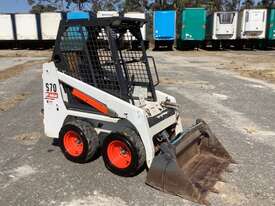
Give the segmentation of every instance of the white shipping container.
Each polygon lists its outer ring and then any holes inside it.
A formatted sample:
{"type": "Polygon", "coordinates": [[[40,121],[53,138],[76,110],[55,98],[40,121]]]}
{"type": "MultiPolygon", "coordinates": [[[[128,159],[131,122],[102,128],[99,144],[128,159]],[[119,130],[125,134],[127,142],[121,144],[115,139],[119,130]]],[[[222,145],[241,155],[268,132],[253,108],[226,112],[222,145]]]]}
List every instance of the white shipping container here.
{"type": "Polygon", "coordinates": [[[11,15],[9,14],[0,14],[0,40],[14,40],[13,32],[12,23],[11,15]]]}
{"type": "Polygon", "coordinates": [[[41,13],[41,17],[40,15],[41,21],[41,27],[42,39],[45,40],[55,40],[57,35],[59,25],[61,18],[62,18],[61,13],[41,13]]]}
{"type": "MultiPolygon", "coordinates": [[[[124,16],[125,17],[131,18],[144,19],[145,21],[145,13],[137,12],[127,12],[129,13],[125,13],[124,16]]],[[[146,41],[146,25],[145,23],[141,29],[141,33],[144,41],[145,39],[146,41]]],[[[131,38],[131,35],[129,31],[127,31],[127,38],[131,38]]]]}
{"type": "MultiPolygon", "coordinates": [[[[119,16],[119,13],[115,11],[98,11],[97,14],[97,18],[102,18],[115,17],[119,16]]],[[[107,40],[107,38],[106,34],[104,30],[101,30],[103,31],[99,33],[100,38],[107,40]]]]}
{"type": "Polygon", "coordinates": [[[13,32],[12,23],[11,15],[9,14],[0,14],[0,40],[14,40],[13,32]]]}
{"type": "Polygon", "coordinates": [[[0,14],[0,40],[14,40],[13,30],[12,23],[12,19],[10,14],[0,14]]]}
{"type": "Polygon", "coordinates": [[[222,39],[231,40],[235,40],[237,37],[237,30],[238,16],[238,12],[214,12],[212,37],[212,39],[217,40],[224,40],[222,39]]]}
{"type": "Polygon", "coordinates": [[[242,39],[264,39],[266,34],[266,29],[267,13],[267,9],[246,9],[242,11],[241,17],[242,17],[240,26],[239,27],[239,37],[242,39]]]}
{"type": "Polygon", "coordinates": [[[98,11],[97,14],[97,18],[100,18],[113,17],[119,16],[119,13],[115,11],[98,11]]]}
{"type": "Polygon", "coordinates": [[[17,37],[18,40],[38,40],[38,32],[36,20],[36,15],[34,14],[15,14],[15,17],[17,37]]]}

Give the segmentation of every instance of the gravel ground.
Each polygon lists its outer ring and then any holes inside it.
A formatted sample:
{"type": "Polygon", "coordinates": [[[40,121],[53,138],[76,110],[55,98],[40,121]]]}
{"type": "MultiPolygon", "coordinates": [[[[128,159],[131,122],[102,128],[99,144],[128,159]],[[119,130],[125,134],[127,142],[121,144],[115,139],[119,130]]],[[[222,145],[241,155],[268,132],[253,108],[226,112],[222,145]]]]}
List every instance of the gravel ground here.
{"type": "MultiPolygon", "coordinates": [[[[229,206],[247,205],[252,206],[268,206],[275,205],[275,127],[274,123],[275,115],[275,86],[271,84],[272,80],[254,76],[267,81],[258,80],[247,77],[234,67],[242,67],[242,71],[251,68],[256,71],[261,66],[262,70],[273,68],[274,51],[263,52],[259,51],[232,51],[210,52],[199,51],[185,52],[173,52],[149,52],[156,60],[162,85],[157,88],[175,96],[180,104],[184,124],[189,127],[196,118],[202,118],[206,120],[226,148],[238,163],[232,166],[233,173],[225,173],[224,178],[227,183],[219,182],[216,186],[220,193],[208,195],[210,202],[216,206],[222,205],[229,206]]],[[[0,78],[0,206],[34,205],[78,206],[137,205],[197,205],[188,201],[155,190],[145,185],[146,170],[134,178],[124,178],[113,175],[105,168],[101,157],[94,161],[86,164],[77,164],[67,161],[63,156],[59,148],[53,145],[51,139],[44,136],[43,131],[43,117],[40,112],[42,106],[41,63],[39,59],[26,67],[22,65],[22,71],[0,78]]],[[[9,51],[10,60],[0,58],[0,63],[4,62],[1,71],[12,71],[12,67],[25,64],[32,59],[24,60],[24,56],[29,56],[36,52],[9,51]],[[14,65],[14,60],[16,56],[21,59],[19,65],[14,65]]],[[[41,52],[37,56],[48,58],[50,52],[41,52]]],[[[1,57],[6,52],[0,52],[1,57]]]]}

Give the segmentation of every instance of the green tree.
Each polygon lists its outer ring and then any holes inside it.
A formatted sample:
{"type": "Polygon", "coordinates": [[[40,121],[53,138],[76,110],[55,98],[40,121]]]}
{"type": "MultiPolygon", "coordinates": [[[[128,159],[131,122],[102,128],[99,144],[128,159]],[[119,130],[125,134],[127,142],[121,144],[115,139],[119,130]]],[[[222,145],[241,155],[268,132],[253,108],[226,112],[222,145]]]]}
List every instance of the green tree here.
{"type": "Polygon", "coordinates": [[[232,11],[239,10],[240,8],[240,2],[241,4],[240,0],[225,0],[224,5],[223,3],[224,9],[224,10],[228,11],[232,11]]]}
{"type": "Polygon", "coordinates": [[[123,6],[124,13],[125,12],[136,11],[140,12],[144,12],[147,7],[148,1],[146,0],[142,1],[144,0],[125,0],[125,2],[123,6]]]}
{"type": "Polygon", "coordinates": [[[31,11],[29,12],[35,13],[39,13],[43,12],[59,10],[63,10],[64,6],[64,5],[68,7],[67,8],[73,3],[75,5],[80,9],[81,9],[83,4],[91,2],[93,0],[27,0],[28,3],[31,7],[31,11]]]}
{"type": "Polygon", "coordinates": [[[56,11],[57,8],[50,5],[36,5],[32,6],[32,7],[30,11],[32,13],[36,13],[51,12],[56,11]]]}
{"type": "Polygon", "coordinates": [[[254,2],[253,0],[245,0],[244,2],[243,0],[242,7],[244,9],[249,9],[254,8],[255,3],[254,2]]]}
{"type": "Polygon", "coordinates": [[[30,11],[31,13],[35,13],[48,12],[57,10],[59,8],[58,5],[61,2],[58,0],[27,0],[29,5],[31,6],[31,10],[30,11]]]}
{"type": "Polygon", "coordinates": [[[93,2],[91,6],[91,8],[93,12],[98,12],[96,11],[102,10],[102,5],[101,0],[93,0],[93,2]]]}
{"type": "Polygon", "coordinates": [[[95,13],[98,11],[102,10],[107,11],[118,10],[118,11],[122,9],[122,4],[121,0],[91,0],[90,2],[91,6],[91,10],[95,13]]]}
{"type": "Polygon", "coordinates": [[[275,4],[274,0],[263,0],[259,2],[258,1],[257,7],[260,8],[274,8],[275,7],[274,2],[275,4]]]}
{"type": "Polygon", "coordinates": [[[174,0],[173,4],[175,9],[178,9],[176,10],[180,11],[184,8],[193,7],[203,7],[209,10],[210,11],[214,11],[218,10],[222,8],[223,1],[221,0],[174,0]]]}

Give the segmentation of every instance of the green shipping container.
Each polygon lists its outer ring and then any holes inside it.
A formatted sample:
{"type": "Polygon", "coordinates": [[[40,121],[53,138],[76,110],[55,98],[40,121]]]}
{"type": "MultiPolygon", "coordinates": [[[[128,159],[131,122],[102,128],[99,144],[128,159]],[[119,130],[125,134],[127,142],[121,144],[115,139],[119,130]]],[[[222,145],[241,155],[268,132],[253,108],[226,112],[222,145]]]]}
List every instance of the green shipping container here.
{"type": "Polygon", "coordinates": [[[275,40],[275,9],[270,9],[268,14],[267,25],[267,39],[270,40],[275,40]]]}
{"type": "Polygon", "coordinates": [[[181,49],[185,47],[195,47],[195,45],[200,43],[201,41],[205,40],[206,24],[206,10],[203,8],[186,8],[182,10],[180,20],[179,30],[180,34],[178,40],[178,48],[181,49]]]}
{"type": "Polygon", "coordinates": [[[187,8],[183,10],[181,14],[181,28],[180,39],[183,40],[197,40],[201,41],[205,39],[205,35],[206,15],[206,10],[203,8],[187,8]]]}

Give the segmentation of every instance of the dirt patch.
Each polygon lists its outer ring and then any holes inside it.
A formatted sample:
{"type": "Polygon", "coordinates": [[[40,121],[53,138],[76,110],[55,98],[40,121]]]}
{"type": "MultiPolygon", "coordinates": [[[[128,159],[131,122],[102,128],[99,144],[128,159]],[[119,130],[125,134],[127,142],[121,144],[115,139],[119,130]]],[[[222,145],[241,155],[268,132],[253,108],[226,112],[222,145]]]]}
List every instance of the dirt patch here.
{"type": "Polygon", "coordinates": [[[41,136],[42,135],[38,132],[33,132],[29,133],[25,133],[17,135],[15,137],[16,140],[23,144],[30,145],[34,144],[38,141],[41,136]]]}
{"type": "Polygon", "coordinates": [[[257,69],[253,70],[241,70],[240,73],[242,76],[255,78],[258,79],[265,80],[270,82],[275,83],[275,67],[274,70],[270,69],[258,70],[257,69]]]}
{"type": "Polygon", "coordinates": [[[26,99],[30,94],[31,93],[22,93],[17,95],[2,101],[0,101],[0,112],[4,112],[9,110],[13,108],[20,102],[26,99]]]}
{"type": "Polygon", "coordinates": [[[230,205],[234,206],[243,205],[248,202],[248,200],[245,196],[245,195],[240,192],[237,187],[228,183],[219,182],[215,185],[215,189],[219,190],[220,196],[222,200],[226,205],[230,205]]]}
{"type": "Polygon", "coordinates": [[[171,77],[172,78],[165,77],[161,78],[163,77],[160,77],[160,83],[162,84],[166,84],[171,85],[169,84],[176,85],[183,85],[184,83],[184,81],[182,81],[176,80],[171,77]]]}
{"type": "Polygon", "coordinates": [[[31,67],[35,65],[39,65],[45,62],[45,60],[33,60],[25,63],[14,66],[4,70],[0,71],[0,81],[3,80],[10,79],[8,78],[14,77],[19,75],[23,72],[31,68],[31,67]]]}
{"type": "Polygon", "coordinates": [[[209,83],[206,81],[196,81],[180,80],[176,80],[175,78],[171,77],[160,77],[160,83],[165,84],[184,85],[192,84],[195,85],[205,85],[209,83]]]}
{"type": "Polygon", "coordinates": [[[253,134],[257,132],[257,129],[253,127],[244,127],[246,128],[242,128],[249,134],[253,134]]]}
{"type": "Polygon", "coordinates": [[[0,50],[0,57],[50,57],[52,53],[52,50],[0,50]]]}
{"type": "Polygon", "coordinates": [[[191,81],[185,80],[187,81],[181,80],[176,80],[172,77],[161,77],[160,79],[160,83],[163,85],[168,85],[183,86],[187,88],[192,88],[209,89],[213,89],[216,88],[212,85],[211,85],[206,81],[191,81]]]}
{"type": "Polygon", "coordinates": [[[253,78],[267,81],[273,83],[275,83],[275,62],[274,55],[266,55],[266,53],[245,52],[240,55],[241,54],[235,53],[237,54],[233,53],[227,52],[229,53],[223,53],[222,52],[221,57],[226,60],[226,62],[218,65],[217,69],[221,69],[232,70],[238,72],[241,76],[253,78]]]}
{"type": "MultiPolygon", "coordinates": [[[[263,52],[259,51],[210,51],[201,50],[197,51],[184,51],[184,60],[186,60],[192,64],[215,67],[216,69],[231,70],[237,72],[242,76],[247,77],[263,80],[271,83],[275,83],[275,61],[274,54],[275,56],[275,51],[267,51],[263,52]]],[[[183,52],[174,51],[176,52],[170,54],[169,58],[178,57],[183,57],[183,52]]]]}

